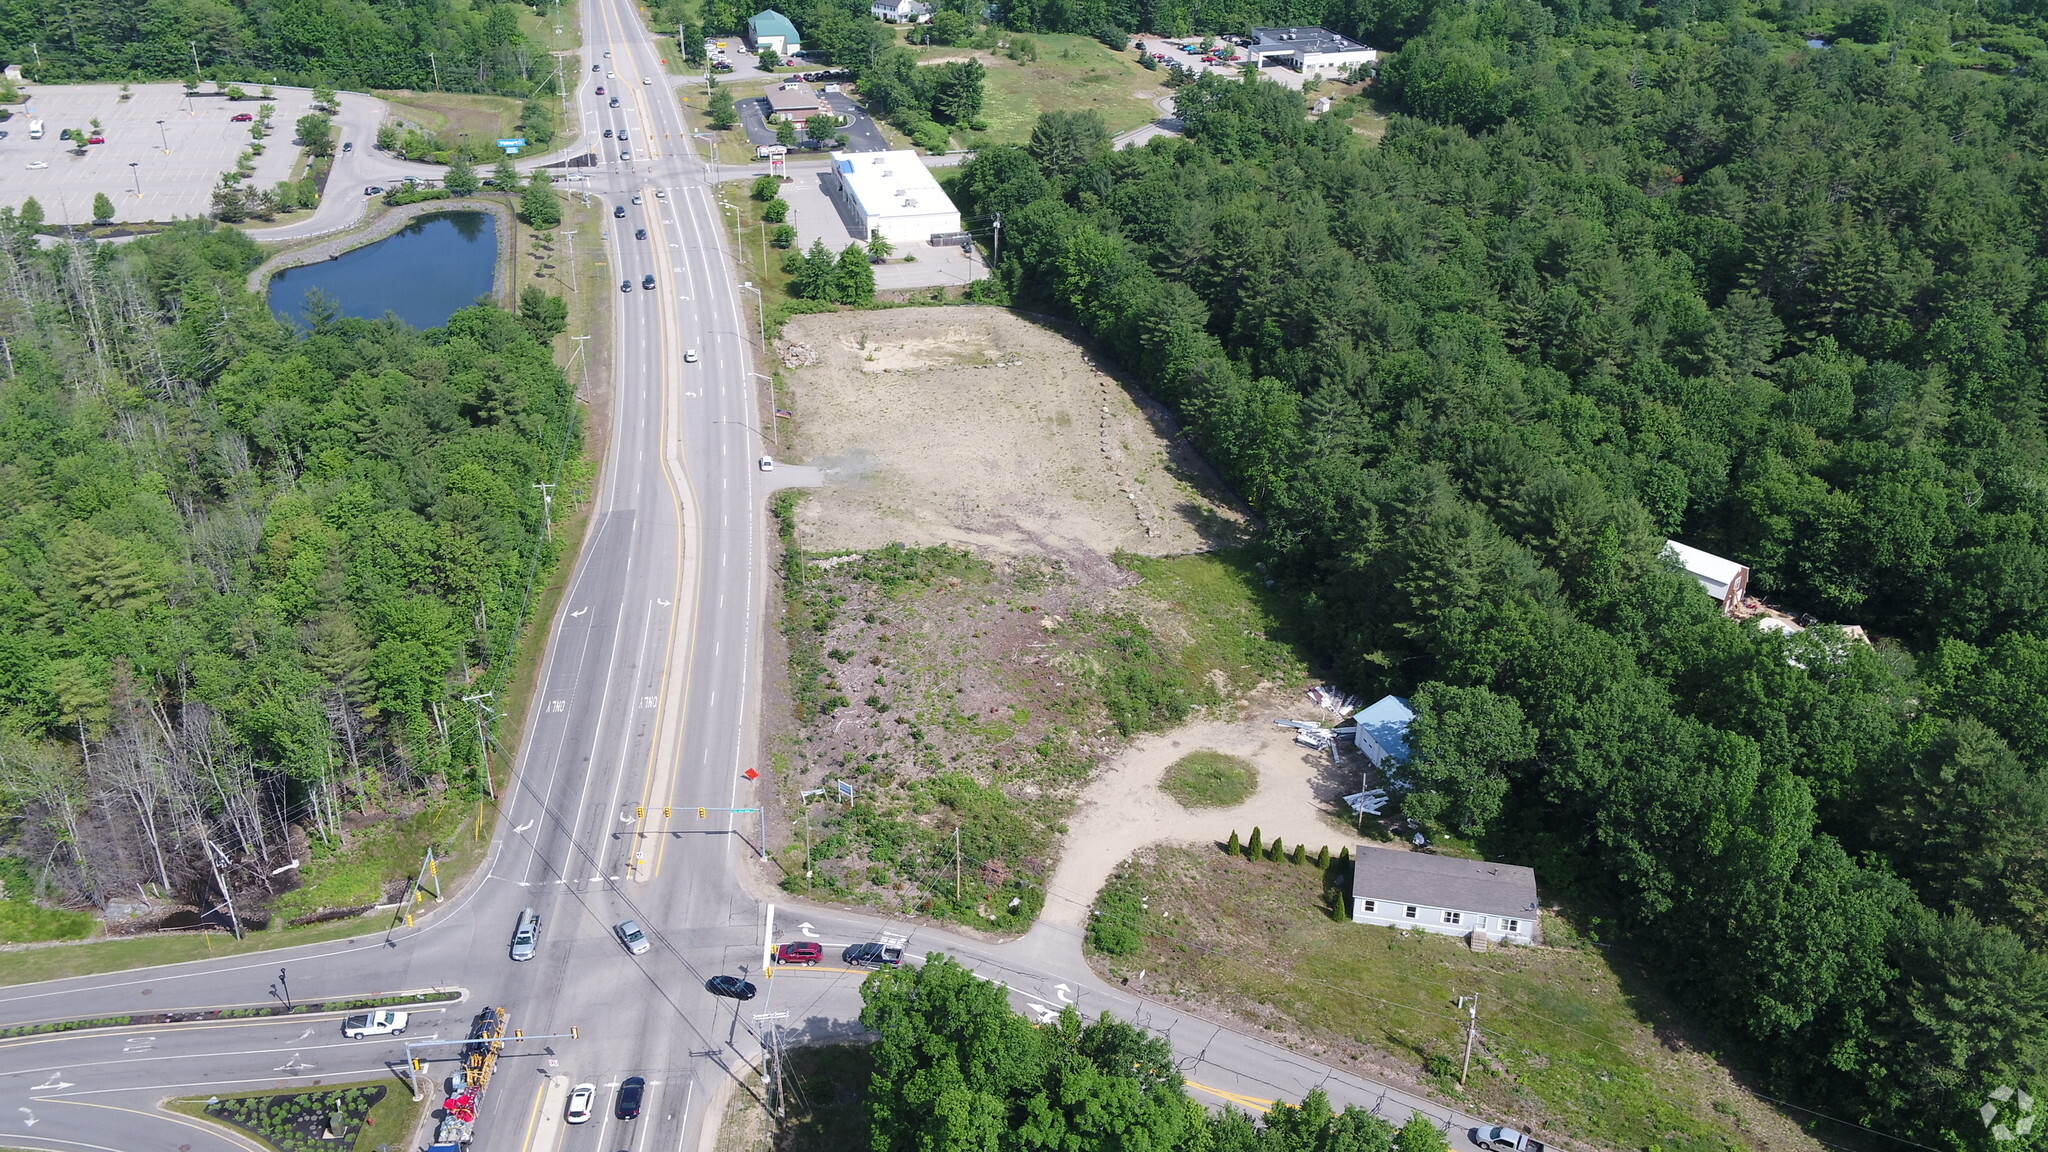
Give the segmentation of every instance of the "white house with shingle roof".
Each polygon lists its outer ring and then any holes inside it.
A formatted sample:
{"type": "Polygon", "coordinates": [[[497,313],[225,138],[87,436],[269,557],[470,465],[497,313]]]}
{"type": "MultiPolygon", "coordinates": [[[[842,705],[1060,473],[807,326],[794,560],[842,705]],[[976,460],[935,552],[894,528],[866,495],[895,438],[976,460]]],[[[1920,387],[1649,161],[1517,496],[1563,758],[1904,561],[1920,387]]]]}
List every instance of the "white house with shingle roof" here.
{"type": "Polygon", "coordinates": [[[1353,866],[1351,918],[1357,922],[1461,936],[1483,933],[1486,940],[1531,944],[1541,942],[1537,893],[1533,870],[1527,867],[1359,845],[1353,866]]]}

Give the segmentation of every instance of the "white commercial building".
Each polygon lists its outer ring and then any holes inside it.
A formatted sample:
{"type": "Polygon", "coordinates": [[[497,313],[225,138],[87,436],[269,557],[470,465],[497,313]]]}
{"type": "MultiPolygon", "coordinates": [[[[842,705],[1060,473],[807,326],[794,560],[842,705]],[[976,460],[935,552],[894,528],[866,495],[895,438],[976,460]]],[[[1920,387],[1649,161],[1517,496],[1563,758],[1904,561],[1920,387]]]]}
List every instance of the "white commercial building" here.
{"type": "Polygon", "coordinates": [[[1248,56],[1261,66],[1277,63],[1285,64],[1301,72],[1339,73],[1359,64],[1376,63],[1378,51],[1320,27],[1285,27],[1281,28],[1253,28],[1249,43],[1244,46],[1248,56]]]}
{"type": "Polygon", "coordinates": [[[871,13],[876,19],[891,23],[921,23],[928,22],[932,10],[931,5],[920,0],[872,0],[871,13]]]}
{"type": "Polygon", "coordinates": [[[850,230],[857,238],[880,234],[896,245],[927,244],[934,236],[959,234],[962,230],[961,215],[915,152],[905,150],[882,152],[831,152],[832,172],[828,189],[847,217],[850,230]]]}

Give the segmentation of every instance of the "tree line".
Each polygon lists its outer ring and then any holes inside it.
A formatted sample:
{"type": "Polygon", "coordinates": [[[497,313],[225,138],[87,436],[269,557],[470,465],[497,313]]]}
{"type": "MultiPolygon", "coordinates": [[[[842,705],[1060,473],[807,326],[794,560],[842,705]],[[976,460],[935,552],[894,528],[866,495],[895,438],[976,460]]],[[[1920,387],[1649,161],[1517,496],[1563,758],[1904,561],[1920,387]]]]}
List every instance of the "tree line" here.
{"type": "MultiPolygon", "coordinates": [[[[1177,93],[1187,138],[1116,153],[1086,115],[1042,121],[1029,146],[983,149],[956,185],[969,219],[1002,218],[1001,288],[1021,304],[1074,318],[1165,400],[1264,520],[1263,563],[1328,666],[1355,692],[1410,695],[1418,708],[1406,814],[1499,858],[1535,865],[1543,885],[1618,933],[1778,1096],[1938,1148],[1989,1144],[1976,1110],[1996,1085],[2038,1083],[2048,1059],[2048,739],[2048,445],[2040,413],[2048,348],[2047,183],[2048,91],[2030,69],[1973,69],[1844,40],[1817,49],[1770,25],[1831,17],[1723,6],[1718,21],[1573,12],[1526,0],[1450,3],[1382,73],[1394,114],[1377,146],[1353,134],[1348,103],[1311,122],[1299,94],[1267,82],[1204,76],[1177,93]],[[1789,636],[1731,620],[1660,552],[1672,536],[1750,565],[1753,591],[1817,625],[1789,636]],[[1864,625],[1877,643],[1861,644],[1830,623],[1864,625]]],[[[2022,43],[2035,19],[2010,13],[1986,34],[2022,43]]]]}
{"type": "Polygon", "coordinates": [[[1025,1152],[1038,1149],[1121,1149],[1184,1152],[1446,1152],[1446,1136],[1425,1117],[1413,1113],[1399,1127],[1355,1104],[1337,1112],[1318,1088],[1297,1106],[1281,1101],[1257,1121],[1235,1108],[1211,1114],[1189,1097],[1169,1042],[1104,1014],[1085,1025],[1073,1006],[1042,1026],[1031,1025],[1008,1006],[1005,986],[983,980],[951,958],[935,953],[922,966],[878,971],[863,982],[861,1023],[876,1034],[868,1092],[870,1146],[877,1152],[1025,1152]]]}
{"type": "Polygon", "coordinates": [[[242,78],[297,85],[324,84],[354,90],[399,88],[529,95],[544,84],[551,91],[556,67],[546,48],[520,31],[521,12],[551,10],[543,0],[446,0],[413,0],[401,5],[356,4],[341,0],[228,0],[213,4],[134,3],[127,0],[13,0],[0,6],[0,52],[36,82],[55,83],[101,80],[242,78]]]}
{"type": "Polygon", "coordinates": [[[477,716],[463,700],[503,685],[533,585],[556,560],[533,482],[556,479],[578,440],[572,392],[543,338],[559,327],[559,308],[523,300],[521,318],[480,304],[423,333],[392,320],[338,319],[331,305],[312,308],[305,332],[283,325],[244,284],[262,253],[243,233],[195,222],[119,247],[70,244],[39,250],[26,220],[0,208],[0,643],[0,804],[10,818],[5,850],[25,860],[45,896],[101,902],[148,884],[176,898],[217,903],[202,841],[212,838],[230,855],[243,909],[261,901],[266,874],[295,854],[290,824],[331,841],[351,815],[480,789],[477,716]]]}

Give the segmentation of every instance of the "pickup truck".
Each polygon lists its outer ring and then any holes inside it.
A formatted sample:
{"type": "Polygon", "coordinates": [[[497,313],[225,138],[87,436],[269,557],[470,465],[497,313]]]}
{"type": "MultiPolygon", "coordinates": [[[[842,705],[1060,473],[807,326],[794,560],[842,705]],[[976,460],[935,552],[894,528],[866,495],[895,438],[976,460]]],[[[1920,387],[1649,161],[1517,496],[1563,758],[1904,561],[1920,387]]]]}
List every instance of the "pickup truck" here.
{"type": "Polygon", "coordinates": [[[1470,1137],[1476,1146],[1489,1152],[1496,1150],[1503,1152],[1547,1152],[1547,1145],[1513,1129],[1495,1126],[1488,1128],[1476,1128],[1470,1131],[1470,1137]]]}
{"type": "Polygon", "coordinates": [[[895,967],[902,963],[903,949],[900,945],[869,942],[849,947],[842,955],[844,962],[852,966],[895,967]]]}
{"type": "Polygon", "coordinates": [[[408,1019],[408,1013],[402,1011],[381,1010],[347,1017],[343,1020],[342,1031],[348,1038],[359,1039],[369,1036],[403,1035],[408,1019]]]}

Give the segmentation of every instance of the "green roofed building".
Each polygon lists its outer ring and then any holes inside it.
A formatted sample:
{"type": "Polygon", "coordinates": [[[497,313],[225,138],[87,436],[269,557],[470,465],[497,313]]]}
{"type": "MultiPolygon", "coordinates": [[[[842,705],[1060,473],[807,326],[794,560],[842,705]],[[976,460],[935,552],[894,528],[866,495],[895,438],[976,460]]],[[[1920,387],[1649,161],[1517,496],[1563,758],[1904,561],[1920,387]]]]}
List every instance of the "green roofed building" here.
{"type": "Polygon", "coordinates": [[[755,52],[770,48],[780,56],[786,57],[802,53],[799,34],[792,22],[784,15],[772,9],[763,11],[749,18],[747,24],[749,42],[755,52]]]}

